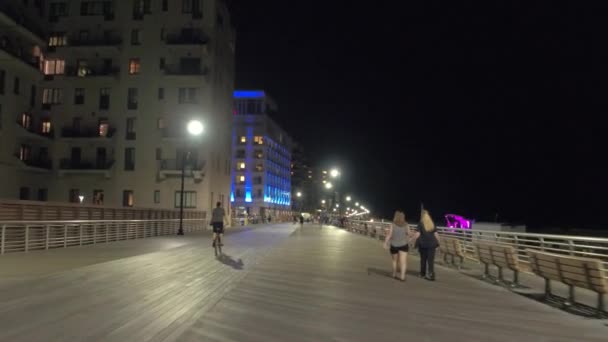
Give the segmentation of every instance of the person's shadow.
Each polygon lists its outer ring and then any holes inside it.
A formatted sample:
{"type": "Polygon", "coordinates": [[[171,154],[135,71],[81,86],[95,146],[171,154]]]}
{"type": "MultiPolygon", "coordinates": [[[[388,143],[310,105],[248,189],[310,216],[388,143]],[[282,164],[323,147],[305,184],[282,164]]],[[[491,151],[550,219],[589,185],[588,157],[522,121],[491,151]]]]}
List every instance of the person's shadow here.
{"type": "MultiPolygon", "coordinates": [[[[368,276],[373,274],[374,275],[384,277],[392,278],[392,271],[388,270],[381,269],[369,267],[368,268],[367,270],[368,276]]],[[[419,273],[413,270],[406,270],[406,274],[412,276],[418,276],[419,273]]]]}
{"type": "Polygon", "coordinates": [[[240,259],[236,260],[231,257],[231,256],[225,254],[221,254],[217,259],[222,263],[226,265],[231,267],[236,270],[242,270],[244,265],[243,261],[240,259]]]}

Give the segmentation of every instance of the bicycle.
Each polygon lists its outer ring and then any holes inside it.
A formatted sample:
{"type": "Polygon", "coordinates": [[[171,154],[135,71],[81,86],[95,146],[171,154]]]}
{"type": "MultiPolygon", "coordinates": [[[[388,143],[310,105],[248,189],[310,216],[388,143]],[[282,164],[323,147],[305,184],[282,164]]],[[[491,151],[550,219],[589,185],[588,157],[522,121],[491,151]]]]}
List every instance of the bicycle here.
{"type": "Polygon", "coordinates": [[[213,241],[214,250],[215,252],[215,256],[222,255],[222,247],[221,238],[218,234],[213,241]]]}

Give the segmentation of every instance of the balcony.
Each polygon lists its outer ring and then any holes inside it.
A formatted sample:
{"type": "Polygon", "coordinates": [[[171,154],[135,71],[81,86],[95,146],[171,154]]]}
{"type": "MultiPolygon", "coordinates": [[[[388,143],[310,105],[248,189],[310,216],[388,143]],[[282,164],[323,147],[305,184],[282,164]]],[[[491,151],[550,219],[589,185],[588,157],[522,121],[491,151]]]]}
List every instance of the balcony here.
{"type": "Polygon", "coordinates": [[[24,160],[20,159],[19,153],[14,155],[22,164],[23,169],[30,171],[37,172],[46,173],[52,171],[52,161],[47,158],[29,158],[24,160]]]}
{"type": "MultiPolygon", "coordinates": [[[[182,160],[172,159],[165,159],[160,161],[159,170],[159,179],[163,180],[169,177],[181,177],[182,167],[182,160]]],[[[204,162],[194,161],[187,161],[185,167],[185,177],[192,178],[198,182],[202,181],[204,174],[204,162]]]]}
{"type": "Polygon", "coordinates": [[[22,13],[9,3],[0,2],[0,26],[5,27],[16,27],[15,31],[20,32],[39,45],[44,45],[44,42],[41,37],[45,37],[44,31],[36,20],[31,20],[22,14],[22,13]]]}
{"type": "Polygon", "coordinates": [[[35,138],[43,140],[50,140],[54,138],[54,132],[52,129],[48,132],[44,132],[41,125],[35,126],[34,125],[24,126],[21,120],[17,120],[16,123],[19,128],[23,131],[27,132],[26,135],[30,138],[35,138]]]}
{"type": "Polygon", "coordinates": [[[90,47],[101,48],[108,47],[117,49],[122,45],[122,41],[121,37],[117,36],[111,36],[107,37],[102,37],[86,39],[70,39],[67,45],[63,46],[59,46],[56,48],[70,48],[68,47],[79,48],[81,47],[86,48],[92,48],[90,47]]]}
{"type": "Polygon", "coordinates": [[[39,58],[34,56],[26,51],[22,47],[13,46],[9,43],[4,44],[0,43],[0,60],[6,60],[10,62],[14,62],[16,67],[21,66],[33,72],[38,76],[40,75],[40,63],[39,58]]]}
{"type": "Polygon", "coordinates": [[[108,127],[105,133],[100,126],[88,126],[79,128],[71,127],[66,127],[62,128],[61,133],[61,139],[97,139],[101,141],[112,139],[116,131],[115,127],[108,127]]]}
{"type": "Polygon", "coordinates": [[[93,161],[73,160],[69,158],[65,158],[60,160],[60,166],[59,175],[63,176],[71,174],[90,175],[101,175],[107,178],[111,178],[111,171],[114,164],[114,160],[99,160],[93,161]]]}

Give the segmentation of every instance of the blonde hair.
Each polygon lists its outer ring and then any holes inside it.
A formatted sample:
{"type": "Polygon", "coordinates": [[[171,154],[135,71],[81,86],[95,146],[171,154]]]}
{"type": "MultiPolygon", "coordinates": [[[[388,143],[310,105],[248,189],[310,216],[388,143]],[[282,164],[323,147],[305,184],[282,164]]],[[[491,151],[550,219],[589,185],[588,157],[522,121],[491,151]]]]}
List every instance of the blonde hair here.
{"type": "Polygon", "coordinates": [[[393,223],[398,226],[402,227],[407,225],[407,224],[404,213],[400,211],[396,211],[394,215],[393,223]]]}
{"type": "Polygon", "coordinates": [[[427,210],[423,210],[422,213],[421,221],[423,224],[424,229],[428,232],[432,231],[435,227],[435,225],[428,211],[427,210]]]}

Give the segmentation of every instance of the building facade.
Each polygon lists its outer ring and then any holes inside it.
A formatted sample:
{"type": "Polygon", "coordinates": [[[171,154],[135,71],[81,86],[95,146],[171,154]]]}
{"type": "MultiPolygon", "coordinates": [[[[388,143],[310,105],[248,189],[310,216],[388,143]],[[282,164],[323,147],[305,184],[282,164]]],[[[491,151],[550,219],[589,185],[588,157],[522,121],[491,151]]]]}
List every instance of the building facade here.
{"type": "Polygon", "coordinates": [[[270,216],[272,220],[285,219],[291,215],[291,183],[290,170],[292,141],[288,134],[271,119],[270,115],[276,112],[277,108],[276,103],[263,91],[236,90],[234,94],[234,104],[233,155],[233,179],[231,197],[234,213],[237,217],[259,218],[265,220],[270,216]]]}
{"type": "Polygon", "coordinates": [[[86,204],[154,208],[174,208],[179,206],[181,169],[185,162],[186,177],[184,200],[185,208],[208,211],[217,200],[229,206],[231,140],[234,69],[234,32],[227,7],[222,0],[133,0],[69,1],[65,0],[29,1],[5,0],[0,7],[0,198],[65,202],[82,202],[86,204]],[[204,123],[204,133],[198,137],[189,136],[186,126],[191,119],[204,123]]]}

